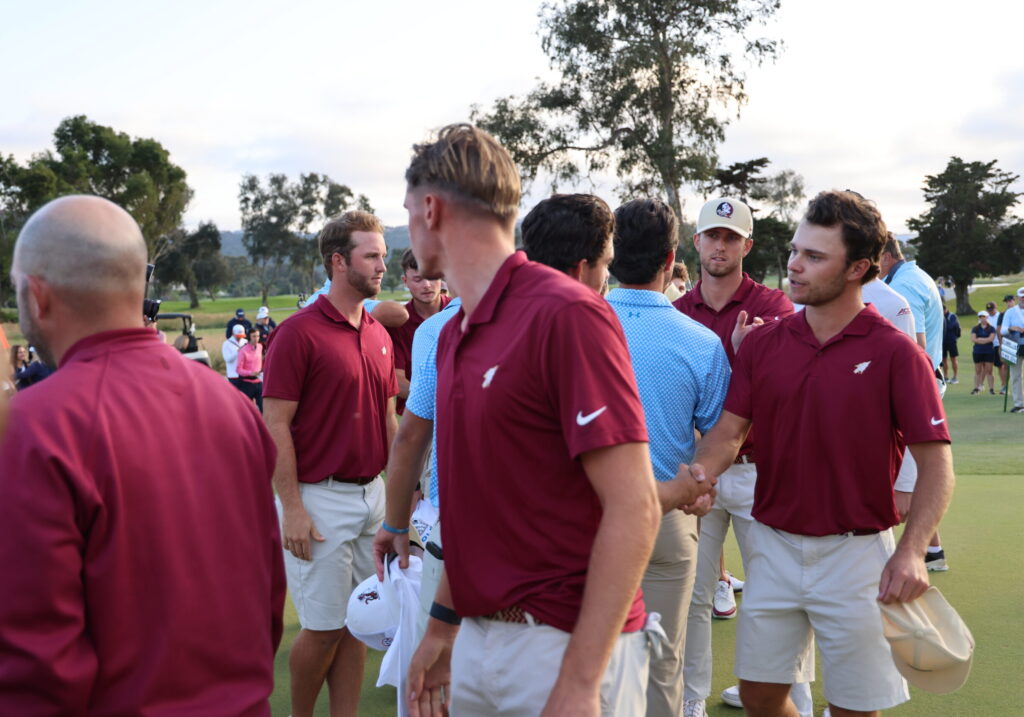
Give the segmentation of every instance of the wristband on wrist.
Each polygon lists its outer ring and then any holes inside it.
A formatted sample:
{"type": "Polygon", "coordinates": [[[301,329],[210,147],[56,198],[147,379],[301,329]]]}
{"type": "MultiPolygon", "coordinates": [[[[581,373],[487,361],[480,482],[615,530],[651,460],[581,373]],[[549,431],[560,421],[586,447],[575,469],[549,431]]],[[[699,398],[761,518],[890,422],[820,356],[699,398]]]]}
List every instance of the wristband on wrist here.
{"type": "Polygon", "coordinates": [[[454,610],[436,602],[433,602],[430,609],[430,617],[431,617],[447,624],[457,626],[461,624],[461,619],[454,610]]]}
{"type": "Polygon", "coordinates": [[[390,526],[385,522],[382,522],[382,528],[387,532],[398,535],[403,535],[409,533],[409,528],[400,529],[390,526]]]}

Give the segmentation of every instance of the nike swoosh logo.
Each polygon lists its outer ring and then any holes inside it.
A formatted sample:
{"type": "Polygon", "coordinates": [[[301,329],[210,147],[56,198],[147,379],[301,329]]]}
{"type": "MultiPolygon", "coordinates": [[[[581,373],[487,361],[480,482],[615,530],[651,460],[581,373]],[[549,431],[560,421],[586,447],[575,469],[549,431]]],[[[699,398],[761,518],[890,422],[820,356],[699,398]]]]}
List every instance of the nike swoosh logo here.
{"type": "Polygon", "coordinates": [[[578,426],[584,426],[590,423],[603,413],[607,408],[607,406],[603,406],[594,412],[584,416],[582,411],[578,412],[576,419],[578,426]]]}
{"type": "Polygon", "coordinates": [[[935,418],[931,418],[931,423],[934,427],[935,426],[939,425],[945,421],[947,419],[942,419],[936,420],[935,418]]]}

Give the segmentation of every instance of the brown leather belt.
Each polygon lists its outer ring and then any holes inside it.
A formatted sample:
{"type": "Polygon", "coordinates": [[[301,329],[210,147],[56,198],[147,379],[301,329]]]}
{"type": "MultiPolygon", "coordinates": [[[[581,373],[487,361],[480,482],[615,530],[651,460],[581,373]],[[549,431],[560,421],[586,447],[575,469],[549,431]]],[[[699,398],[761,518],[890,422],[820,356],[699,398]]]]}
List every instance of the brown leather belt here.
{"type": "MultiPolygon", "coordinates": [[[[482,616],[485,619],[501,622],[523,624],[530,624],[523,609],[518,606],[514,606],[503,609],[491,614],[482,616]]],[[[533,624],[538,625],[544,624],[543,622],[531,616],[533,620],[533,624]]]]}
{"type": "Polygon", "coordinates": [[[741,464],[755,464],[751,454],[745,454],[743,455],[738,455],[735,459],[733,463],[734,465],[741,464]]]}

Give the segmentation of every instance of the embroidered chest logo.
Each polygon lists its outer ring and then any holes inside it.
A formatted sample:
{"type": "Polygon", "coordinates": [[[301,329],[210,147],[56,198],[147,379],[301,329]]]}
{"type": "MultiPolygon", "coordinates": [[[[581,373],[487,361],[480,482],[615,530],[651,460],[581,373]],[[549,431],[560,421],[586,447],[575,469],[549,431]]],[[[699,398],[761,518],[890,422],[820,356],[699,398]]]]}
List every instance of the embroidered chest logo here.
{"type": "Polygon", "coordinates": [[[386,346],[381,346],[381,349],[382,355],[387,355],[387,350],[386,346]]]}
{"type": "Polygon", "coordinates": [[[903,307],[898,311],[897,316],[902,316],[911,314],[911,309],[908,307],[903,307]]]}
{"type": "Polygon", "coordinates": [[[853,371],[854,374],[863,374],[871,363],[871,361],[866,361],[861,363],[856,364],[853,371]]]}
{"type": "Polygon", "coordinates": [[[483,375],[483,379],[482,388],[488,388],[491,384],[495,374],[499,366],[495,365],[486,371],[483,375]]]}
{"type": "Polygon", "coordinates": [[[634,312],[632,311],[628,311],[628,318],[640,318],[640,312],[638,311],[634,312]]]}

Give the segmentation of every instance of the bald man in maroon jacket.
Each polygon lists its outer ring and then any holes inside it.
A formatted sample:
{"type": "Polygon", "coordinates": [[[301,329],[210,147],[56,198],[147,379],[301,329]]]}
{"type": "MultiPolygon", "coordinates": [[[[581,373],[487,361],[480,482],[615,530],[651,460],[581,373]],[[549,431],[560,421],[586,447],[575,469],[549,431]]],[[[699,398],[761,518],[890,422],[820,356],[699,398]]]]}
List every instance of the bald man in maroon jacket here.
{"type": "Polygon", "coordinates": [[[47,363],[60,367],[49,380],[27,389],[12,402],[10,430],[0,448],[0,568],[0,715],[103,715],[270,715],[267,698],[273,689],[273,658],[281,636],[285,581],[271,485],[275,447],[255,408],[237,390],[205,366],[186,360],[142,324],[141,309],[145,284],[146,247],[136,222],[118,206],[97,197],[66,197],[47,204],[29,219],[16,243],[12,270],[22,331],[47,363]]]}

